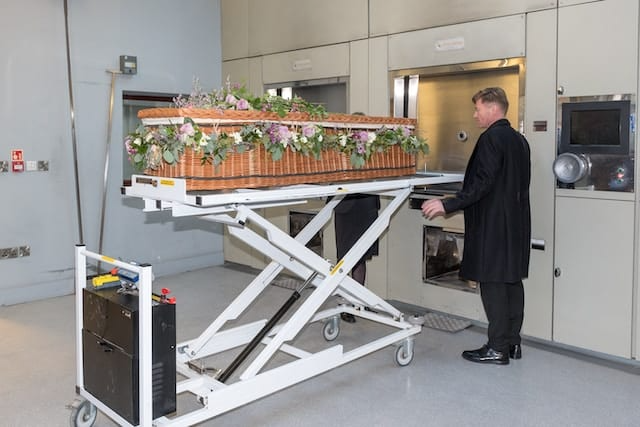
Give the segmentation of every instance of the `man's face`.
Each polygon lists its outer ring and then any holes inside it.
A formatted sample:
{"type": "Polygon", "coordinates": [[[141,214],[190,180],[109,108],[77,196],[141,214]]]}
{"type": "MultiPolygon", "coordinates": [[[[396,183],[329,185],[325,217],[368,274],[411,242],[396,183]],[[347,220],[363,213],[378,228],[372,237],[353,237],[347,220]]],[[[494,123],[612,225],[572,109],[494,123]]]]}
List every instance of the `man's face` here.
{"type": "Polygon", "coordinates": [[[486,128],[490,126],[493,122],[497,120],[496,113],[498,110],[498,106],[494,103],[491,102],[487,103],[482,102],[482,99],[475,102],[475,107],[473,116],[479,128],[486,128]]]}

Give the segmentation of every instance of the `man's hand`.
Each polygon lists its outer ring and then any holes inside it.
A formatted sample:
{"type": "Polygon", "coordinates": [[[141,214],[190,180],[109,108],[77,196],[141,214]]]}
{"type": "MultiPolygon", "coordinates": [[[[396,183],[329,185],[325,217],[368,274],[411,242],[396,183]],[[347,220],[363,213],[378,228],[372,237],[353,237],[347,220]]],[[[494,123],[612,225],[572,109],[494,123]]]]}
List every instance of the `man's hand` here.
{"type": "Polygon", "coordinates": [[[444,215],[445,213],[444,207],[440,199],[431,199],[426,201],[422,203],[421,209],[425,217],[431,219],[437,216],[444,215]]]}

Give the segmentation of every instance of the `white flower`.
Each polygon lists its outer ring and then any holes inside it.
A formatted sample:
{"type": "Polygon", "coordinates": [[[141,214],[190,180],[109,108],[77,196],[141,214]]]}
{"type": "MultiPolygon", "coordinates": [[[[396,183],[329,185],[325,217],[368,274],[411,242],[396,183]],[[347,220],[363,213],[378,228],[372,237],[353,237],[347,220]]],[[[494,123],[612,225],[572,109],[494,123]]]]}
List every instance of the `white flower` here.
{"type": "Polygon", "coordinates": [[[260,129],[256,127],[257,128],[254,128],[253,132],[260,138],[262,138],[263,135],[261,129],[260,129]]]}
{"type": "Polygon", "coordinates": [[[317,138],[319,142],[322,142],[323,140],[323,135],[321,134],[319,134],[317,138]]]}
{"type": "Polygon", "coordinates": [[[373,143],[374,142],[376,138],[376,134],[373,132],[368,132],[367,135],[367,145],[369,145],[373,143]]]}
{"type": "Polygon", "coordinates": [[[150,132],[145,135],[145,142],[150,142],[153,138],[153,134],[150,132]]]}
{"type": "Polygon", "coordinates": [[[303,144],[307,144],[308,142],[308,141],[307,137],[303,135],[303,136],[300,137],[300,142],[303,144]]]}
{"type": "Polygon", "coordinates": [[[234,132],[231,134],[234,139],[234,142],[237,144],[243,143],[241,134],[238,132],[234,132]]]}
{"type": "Polygon", "coordinates": [[[207,145],[209,140],[210,140],[210,136],[206,134],[203,132],[201,137],[199,141],[199,145],[201,146],[205,146],[207,145]]]}
{"type": "Polygon", "coordinates": [[[133,144],[135,145],[139,145],[137,146],[141,145],[142,141],[140,137],[138,137],[134,139],[133,144]]]}
{"type": "Polygon", "coordinates": [[[344,133],[343,135],[340,135],[339,140],[339,144],[343,147],[345,147],[347,143],[347,137],[344,133]]]}

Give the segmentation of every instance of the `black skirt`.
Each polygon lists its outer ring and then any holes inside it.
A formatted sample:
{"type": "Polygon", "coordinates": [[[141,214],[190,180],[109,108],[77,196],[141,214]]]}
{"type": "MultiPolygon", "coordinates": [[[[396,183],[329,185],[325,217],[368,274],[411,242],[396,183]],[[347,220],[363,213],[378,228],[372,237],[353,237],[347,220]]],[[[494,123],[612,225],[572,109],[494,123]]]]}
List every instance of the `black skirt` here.
{"type": "MultiPolygon", "coordinates": [[[[346,196],[336,207],[334,211],[335,216],[334,220],[335,226],[337,257],[338,260],[342,259],[351,248],[377,218],[380,205],[380,200],[378,195],[353,194],[346,196]]],[[[379,251],[379,243],[377,239],[363,256],[360,261],[370,260],[374,256],[378,255],[379,251]]]]}

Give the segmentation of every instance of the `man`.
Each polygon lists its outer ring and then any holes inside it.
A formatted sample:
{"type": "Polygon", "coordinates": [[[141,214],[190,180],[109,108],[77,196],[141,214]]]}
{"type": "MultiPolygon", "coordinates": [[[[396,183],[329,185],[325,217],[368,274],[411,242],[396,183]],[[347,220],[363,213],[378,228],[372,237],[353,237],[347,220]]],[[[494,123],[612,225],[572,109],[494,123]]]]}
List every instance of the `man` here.
{"type": "Polygon", "coordinates": [[[524,310],[524,291],[522,281],[528,274],[531,229],[529,195],[530,173],[530,150],[527,140],[511,127],[505,116],[508,109],[508,100],[502,88],[486,88],[471,97],[475,107],[474,118],[480,128],[487,128],[479,137],[466,169],[463,187],[453,198],[433,199],[423,202],[422,211],[429,218],[464,209],[465,241],[460,277],[479,282],[482,302],[488,321],[488,343],[479,349],[464,351],[462,357],[473,362],[499,364],[509,364],[509,358],[518,359],[522,356],[520,332],[522,326],[524,310]]]}

